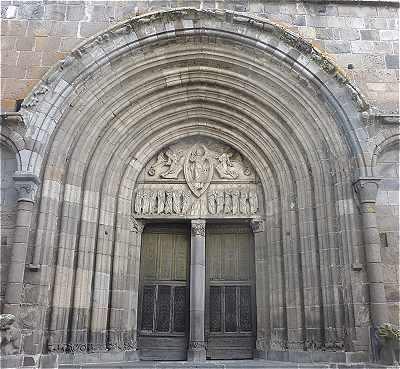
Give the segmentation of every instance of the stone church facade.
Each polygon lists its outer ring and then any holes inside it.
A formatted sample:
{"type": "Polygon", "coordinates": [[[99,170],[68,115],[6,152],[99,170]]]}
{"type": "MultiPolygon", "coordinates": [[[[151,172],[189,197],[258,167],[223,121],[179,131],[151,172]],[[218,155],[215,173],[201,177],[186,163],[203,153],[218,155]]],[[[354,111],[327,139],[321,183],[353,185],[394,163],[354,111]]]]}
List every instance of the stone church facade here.
{"type": "Polygon", "coordinates": [[[388,1],[255,2],[251,1],[135,2],[3,2],[2,7],[2,68],[2,156],[1,319],[3,364],[17,367],[23,358],[44,366],[49,362],[156,360],[261,359],[291,361],[335,361],[339,362],[381,360],[385,350],[376,330],[386,323],[399,326],[399,229],[398,3],[388,1]]]}

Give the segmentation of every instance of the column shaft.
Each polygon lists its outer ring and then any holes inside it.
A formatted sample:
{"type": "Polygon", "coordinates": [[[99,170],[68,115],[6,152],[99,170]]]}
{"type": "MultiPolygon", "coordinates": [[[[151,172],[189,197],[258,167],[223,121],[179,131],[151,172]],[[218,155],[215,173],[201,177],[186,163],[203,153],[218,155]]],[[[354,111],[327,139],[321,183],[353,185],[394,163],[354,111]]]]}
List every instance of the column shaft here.
{"type": "Polygon", "coordinates": [[[190,334],[189,341],[188,360],[195,361],[206,360],[206,355],[204,335],[205,296],[205,220],[192,220],[191,227],[191,252],[190,275],[190,334]]]}
{"type": "Polygon", "coordinates": [[[15,185],[18,193],[17,205],[16,222],[14,237],[9,263],[7,285],[5,295],[5,301],[3,309],[3,313],[13,314],[18,316],[22,300],[24,275],[30,228],[35,195],[39,181],[36,176],[17,172],[14,176],[15,185]]]}
{"type": "Polygon", "coordinates": [[[362,230],[364,243],[367,273],[370,296],[370,305],[372,322],[373,326],[377,327],[386,322],[388,317],[387,312],[386,300],[384,286],[383,266],[381,258],[380,246],[376,215],[376,199],[378,188],[379,179],[371,178],[363,178],[354,183],[355,189],[359,197],[362,226],[362,230]]]}

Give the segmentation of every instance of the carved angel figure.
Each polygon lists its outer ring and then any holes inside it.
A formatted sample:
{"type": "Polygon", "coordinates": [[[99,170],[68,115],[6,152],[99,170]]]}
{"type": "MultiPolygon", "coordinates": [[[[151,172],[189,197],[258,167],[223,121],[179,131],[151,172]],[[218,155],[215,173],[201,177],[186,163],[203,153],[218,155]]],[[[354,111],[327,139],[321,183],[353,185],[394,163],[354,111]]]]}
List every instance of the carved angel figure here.
{"type": "Polygon", "coordinates": [[[163,152],[160,152],[157,157],[157,159],[155,163],[149,168],[148,173],[150,176],[154,176],[155,175],[157,170],[162,167],[167,163],[167,160],[163,152]]]}
{"type": "Polygon", "coordinates": [[[238,178],[239,174],[230,159],[231,158],[233,154],[223,153],[221,155],[217,155],[216,157],[219,162],[215,167],[217,171],[221,178],[231,179],[235,179],[238,178]]]}
{"type": "Polygon", "coordinates": [[[170,149],[168,149],[165,153],[168,159],[167,160],[165,164],[165,165],[170,166],[168,170],[160,175],[162,178],[171,179],[176,179],[183,168],[183,162],[184,156],[183,158],[182,152],[174,152],[170,149]]]}
{"type": "Polygon", "coordinates": [[[1,354],[6,355],[11,355],[19,353],[21,335],[19,329],[13,326],[16,320],[15,316],[11,314],[0,314],[0,322],[1,354]]]}

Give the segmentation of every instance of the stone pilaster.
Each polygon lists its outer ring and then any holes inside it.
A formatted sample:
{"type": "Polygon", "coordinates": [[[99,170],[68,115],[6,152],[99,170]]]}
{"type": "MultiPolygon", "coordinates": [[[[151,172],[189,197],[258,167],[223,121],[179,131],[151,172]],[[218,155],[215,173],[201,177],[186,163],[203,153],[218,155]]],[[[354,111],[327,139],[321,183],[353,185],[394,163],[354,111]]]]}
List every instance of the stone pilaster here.
{"type": "Polygon", "coordinates": [[[377,327],[383,323],[387,322],[388,318],[384,285],[383,267],[380,248],[379,233],[377,228],[376,209],[376,198],[380,180],[376,178],[360,178],[354,183],[354,187],[359,199],[362,224],[362,230],[365,252],[368,281],[370,296],[370,301],[371,317],[373,326],[377,327]]]}
{"type": "Polygon", "coordinates": [[[39,184],[39,180],[35,175],[28,173],[17,172],[13,177],[15,182],[15,186],[18,193],[17,203],[16,224],[14,237],[14,241],[11,252],[8,272],[7,287],[5,295],[5,302],[3,310],[4,313],[12,313],[18,317],[21,303],[22,303],[23,287],[24,276],[28,243],[31,222],[36,192],[39,184]]]}
{"type": "Polygon", "coordinates": [[[195,361],[206,360],[206,354],[204,334],[205,297],[205,220],[196,219],[191,221],[191,252],[190,275],[190,334],[189,341],[188,360],[195,361]]]}
{"type": "Polygon", "coordinates": [[[265,254],[261,251],[266,247],[265,227],[264,220],[260,218],[251,219],[250,225],[254,236],[255,257],[256,277],[256,286],[257,326],[256,357],[265,358],[266,356],[268,338],[266,336],[269,331],[268,323],[269,317],[265,316],[267,312],[266,308],[267,290],[268,288],[266,276],[267,270],[266,261],[263,256],[265,254]]]}

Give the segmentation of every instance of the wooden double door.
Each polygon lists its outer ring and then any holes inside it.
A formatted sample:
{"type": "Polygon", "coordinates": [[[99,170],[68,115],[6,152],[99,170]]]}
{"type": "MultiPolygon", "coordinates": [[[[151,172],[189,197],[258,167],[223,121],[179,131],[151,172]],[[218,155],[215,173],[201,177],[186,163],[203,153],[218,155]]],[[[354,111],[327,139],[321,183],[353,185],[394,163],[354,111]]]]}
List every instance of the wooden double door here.
{"type": "MultiPolygon", "coordinates": [[[[190,225],[179,224],[147,225],[142,236],[139,303],[138,336],[139,349],[143,360],[186,360],[189,343],[189,313],[190,225]]],[[[206,264],[205,319],[205,332],[207,359],[243,359],[252,358],[255,345],[255,312],[254,259],[253,244],[248,226],[206,224],[206,264]]]]}

